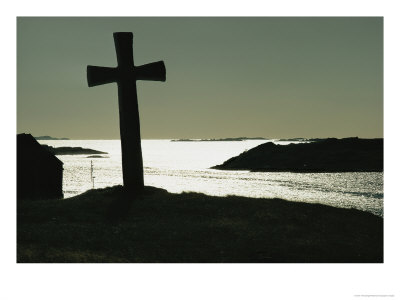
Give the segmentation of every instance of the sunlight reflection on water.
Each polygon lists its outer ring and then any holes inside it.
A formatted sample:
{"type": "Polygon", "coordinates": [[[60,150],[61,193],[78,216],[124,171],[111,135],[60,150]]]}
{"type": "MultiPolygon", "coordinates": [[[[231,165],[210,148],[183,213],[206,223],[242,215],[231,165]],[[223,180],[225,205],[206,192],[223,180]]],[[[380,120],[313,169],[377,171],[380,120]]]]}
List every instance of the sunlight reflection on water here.
{"type": "MultiPolygon", "coordinates": [[[[258,172],[213,170],[208,167],[220,164],[229,158],[268,141],[262,140],[252,140],[237,142],[171,142],[167,140],[142,140],[143,158],[144,164],[145,184],[162,188],[172,192],[179,193],[185,191],[191,191],[220,196],[231,195],[264,198],[276,197],[294,201],[300,201],[312,203],[321,203],[337,207],[354,208],[371,212],[383,216],[383,172],[321,173],[258,172]]],[[[88,155],[64,155],[57,157],[64,162],[64,177],[63,188],[65,198],[71,197],[92,188],[90,173],[90,160],[94,163],[95,189],[122,184],[120,140],[61,140],[59,141],[40,141],[41,143],[57,147],[65,146],[89,148],[107,152],[106,158],[87,158],[88,155]]]]}

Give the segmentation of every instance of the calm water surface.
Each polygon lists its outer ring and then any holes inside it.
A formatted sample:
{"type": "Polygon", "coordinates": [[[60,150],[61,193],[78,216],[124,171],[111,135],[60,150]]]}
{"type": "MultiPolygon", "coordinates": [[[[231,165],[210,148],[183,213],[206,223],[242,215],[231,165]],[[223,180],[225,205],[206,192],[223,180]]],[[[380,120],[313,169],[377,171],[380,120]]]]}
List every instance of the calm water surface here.
{"type": "MultiPolygon", "coordinates": [[[[166,189],[171,192],[178,193],[185,191],[191,191],[220,196],[231,195],[264,198],[276,197],[294,201],[325,204],[338,207],[355,208],[371,212],[377,215],[383,215],[383,172],[325,173],[254,172],[242,171],[224,171],[208,169],[209,167],[219,164],[230,158],[267,141],[263,140],[255,140],[235,142],[170,142],[170,140],[142,140],[145,184],[166,189]]],[[[99,188],[122,184],[120,140],[61,140],[59,141],[40,141],[40,143],[58,147],[64,146],[89,148],[110,153],[103,158],[89,158],[85,155],[63,155],[57,156],[64,164],[64,177],[63,188],[65,198],[69,198],[92,188],[90,166],[93,161],[94,187],[99,188]]],[[[289,142],[275,142],[279,144],[286,144],[289,142]]]]}

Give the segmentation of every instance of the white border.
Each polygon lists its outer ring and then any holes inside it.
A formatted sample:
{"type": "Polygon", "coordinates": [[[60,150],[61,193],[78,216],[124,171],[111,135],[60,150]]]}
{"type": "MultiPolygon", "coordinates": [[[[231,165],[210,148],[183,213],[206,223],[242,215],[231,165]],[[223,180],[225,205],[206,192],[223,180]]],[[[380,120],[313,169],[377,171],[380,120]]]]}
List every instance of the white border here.
{"type": "Polygon", "coordinates": [[[3,139],[2,162],[6,166],[1,173],[2,188],[7,187],[1,201],[1,217],[0,222],[2,242],[1,257],[0,299],[194,299],[354,299],[356,294],[379,294],[400,296],[397,279],[399,246],[396,231],[399,199],[395,189],[399,179],[396,175],[398,166],[397,149],[398,90],[399,79],[397,75],[400,69],[398,56],[400,52],[398,38],[399,19],[395,1],[281,1],[277,2],[249,1],[144,1],[137,3],[130,1],[105,1],[87,2],[71,0],[67,1],[20,1],[8,2],[2,13],[2,60],[7,65],[2,67],[1,77],[2,87],[7,89],[2,96],[1,135],[3,139]],[[16,16],[28,16],[32,15],[67,16],[147,16],[205,16],[362,16],[384,16],[385,34],[385,264],[346,264],[223,264],[190,265],[184,264],[167,265],[141,264],[94,264],[90,265],[78,264],[31,264],[17,265],[15,250],[15,164],[16,103],[12,100],[16,97],[16,59],[16,16]]]}

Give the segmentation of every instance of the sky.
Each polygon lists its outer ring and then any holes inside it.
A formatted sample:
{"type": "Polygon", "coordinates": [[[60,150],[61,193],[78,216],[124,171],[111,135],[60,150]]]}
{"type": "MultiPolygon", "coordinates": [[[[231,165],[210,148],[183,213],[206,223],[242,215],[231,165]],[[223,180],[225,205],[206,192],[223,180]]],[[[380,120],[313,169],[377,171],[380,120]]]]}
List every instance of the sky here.
{"type": "Polygon", "coordinates": [[[138,81],[137,85],[142,139],[250,137],[281,138],[306,137],[345,137],[356,136],[365,138],[383,137],[383,17],[229,17],[214,18],[208,17],[193,18],[175,17],[153,18],[149,17],[103,18],[17,17],[17,133],[30,133],[35,136],[46,135],[76,139],[119,139],[119,119],[117,87],[115,83],[88,88],[86,76],[86,65],[115,67],[117,63],[112,32],[127,31],[134,33],[133,48],[135,66],[161,60],[165,61],[167,82],[138,81]]]}

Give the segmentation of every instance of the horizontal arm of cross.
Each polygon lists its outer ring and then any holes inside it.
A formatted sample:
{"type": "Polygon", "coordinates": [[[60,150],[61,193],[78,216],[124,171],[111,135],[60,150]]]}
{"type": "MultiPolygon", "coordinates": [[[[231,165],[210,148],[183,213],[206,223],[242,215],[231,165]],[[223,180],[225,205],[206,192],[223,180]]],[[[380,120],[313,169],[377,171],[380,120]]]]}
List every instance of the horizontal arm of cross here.
{"type": "Polygon", "coordinates": [[[117,68],[105,67],[92,66],[88,65],[87,68],[87,74],[88,86],[90,87],[109,83],[116,82],[118,79],[118,70],[117,68]]]}
{"type": "MultiPolygon", "coordinates": [[[[106,67],[92,66],[88,65],[87,68],[87,78],[89,87],[110,83],[115,82],[119,80],[121,76],[121,71],[118,67],[116,68],[106,67]]],[[[135,81],[136,80],[166,81],[166,71],[165,66],[163,61],[159,61],[157,62],[151,63],[136,67],[135,67],[133,72],[135,81]]]]}
{"type": "Polygon", "coordinates": [[[135,74],[136,80],[142,80],[161,81],[166,81],[166,69],[163,61],[159,61],[135,67],[135,74]]]}

